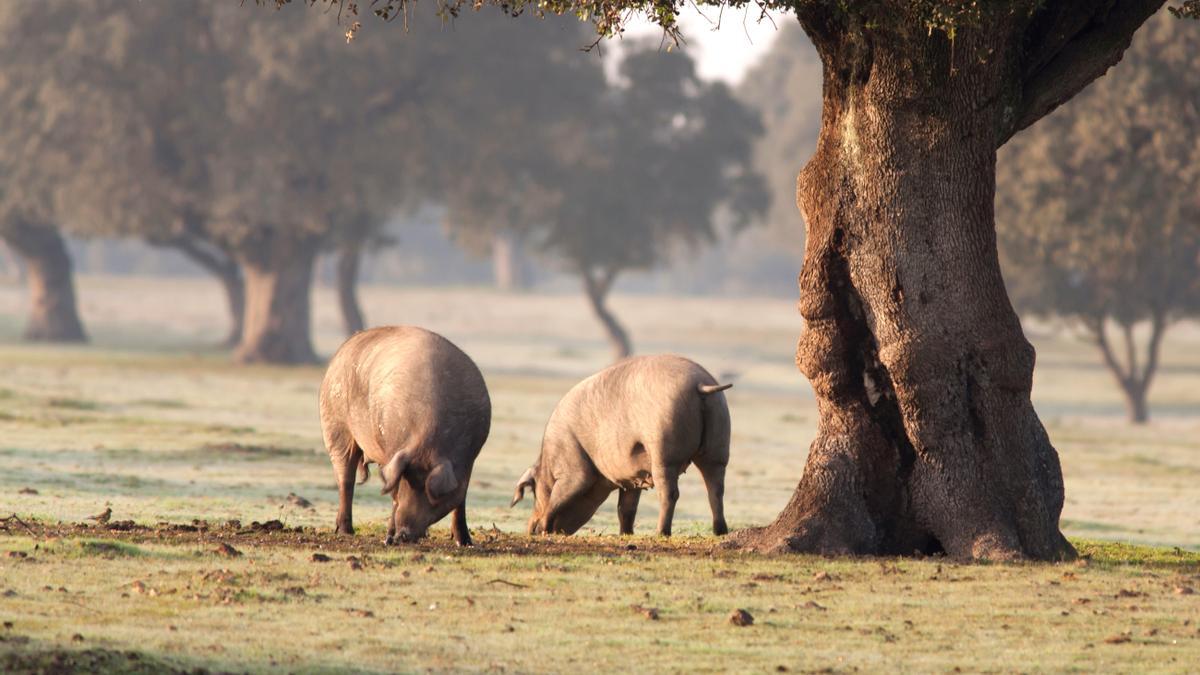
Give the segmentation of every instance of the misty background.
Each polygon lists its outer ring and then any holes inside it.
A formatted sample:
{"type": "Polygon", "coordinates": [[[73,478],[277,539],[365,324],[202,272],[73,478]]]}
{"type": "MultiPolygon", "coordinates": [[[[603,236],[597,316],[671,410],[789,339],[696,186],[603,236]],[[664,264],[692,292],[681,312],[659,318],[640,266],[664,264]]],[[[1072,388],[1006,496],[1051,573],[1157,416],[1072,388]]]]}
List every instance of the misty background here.
{"type": "MultiPolygon", "coordinates": [[[[4,334],[48,341],[85,339],[69,281],[88,315],[93,291],[118,278],[125,295],[169,279],[209,281],[228,296],[228,345],[240,361],[307,362],[329,349],[312,347],[310,287],[335,294],[345,334],[381,320],[358,300],[358,288],[493,288],[505,294],[574,296],[617,358],[640,347],[612,296],[776,298],[788,313],[804,251],[803,221],[794,203],[795,176],[815,148],[821,120],[821,65],[796,23],[748,12],[688,16],[683,28],[692,42],[673,47],[650,25],[635,26],[620,40],[595,45],[588,27],[572,19],[516,20],[495,12],[452,24],[419,13],[405,19],[435,25],[412,31],[371,21],[352,36],[334,17],[296,5],[278,11],[215,3],[147,7],[114,0],[75,4],[11,5],[0,11],[7,44],[0,56],[0,101],[9,122],[0,143],[0,273],[9,289],[4,334]]],[[[1199,39],[1163,14],[1139,33],[1119,70],[1002,149],[998,165],[997,226],[1006,279],[1029,332],[1070,337],[1079,352],[1109,370],[1135,422],[1149,418],[1146,400],[1168,330],[1185,330],[1200,307],[1200,117],[1196,104],[1199,39]]]]}

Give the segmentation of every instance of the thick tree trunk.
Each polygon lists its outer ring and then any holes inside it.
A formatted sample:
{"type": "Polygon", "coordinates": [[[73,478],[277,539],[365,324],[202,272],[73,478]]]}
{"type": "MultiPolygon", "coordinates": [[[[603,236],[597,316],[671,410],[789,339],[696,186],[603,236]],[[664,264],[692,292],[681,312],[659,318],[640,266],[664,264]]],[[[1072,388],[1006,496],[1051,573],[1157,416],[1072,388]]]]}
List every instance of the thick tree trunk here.
{"type": "Polygon", "coordinates": [[[628,357],[632,354],[632,346],[626,331],[607,307],[607,297],[616,276],[616,271],[608,270],[598,273],[588,270],[584,270],[581,275],[584,283],[584,289],[593,312],[604,328],[614,354],[614,360],[618,361],[628,357]]]}
{"type": "Polygon", "coordinates": [[[806,322],[795,360],[813,386],[821,419],[801,481],[788,505],[770,526],[740,533],[734,541],[751,548],[832,554],[901,554],[942,552],[964,559],[1060,559],[1074,554],[1058,525],[1065,494],[1058,456],[1032,406],[1030,396],[1035,355],[1008,300],[998,263],[993,216],[996,150],[1012,129],[1013,43],[1012,26],[993,25],[973,42],[960,38],[957,65],[945,37],[918,27],[811,27],[825,64],[823,123],[817,151],[799,177],[797,197],[807,228],[805,261],[800,278],[800,310],[806,322]]]}
{"type": "Polygon", "coordinates": [[[245,285],[236,261],[226,252],[203,244],[195,239],[184,237],[165,243],[180,251],[219,280],[225,293],[230,320],[230,328],[223,343],[225,347],[234,348],[241,340],[245,307],[245,285]]]}
{"type": "Polygon", "coordinates": [[[336,268],[336,277],[337,293],[345,331],[348,336],[363,330],[365,326],[365,321],[357,295],[357,288],[362,250],[359,242],[344,244],[339,250],[336,268]]]}
{"type": "Polygon", "coordinates": [[[71,261],[64,241],[56,228],[20,220],[8,224],[4,230],[4,238],[8,244],[23,260],[30,297],[30,312],[24,335],[25,340],[51,342],[83,342],[87,340],[77,309],[71,261]]]}
{"type": "Polygon", "coordinates": [[[239,363],[258,362],[284,364],[312,363],[317,360],[311,339],[311,282],[318,243],[310,239],[297,239],[281,235],[265,236],[261,244],[239,252],[238,258],[246,288],[246,303],[242,336],[234,357],[239,363]]]}

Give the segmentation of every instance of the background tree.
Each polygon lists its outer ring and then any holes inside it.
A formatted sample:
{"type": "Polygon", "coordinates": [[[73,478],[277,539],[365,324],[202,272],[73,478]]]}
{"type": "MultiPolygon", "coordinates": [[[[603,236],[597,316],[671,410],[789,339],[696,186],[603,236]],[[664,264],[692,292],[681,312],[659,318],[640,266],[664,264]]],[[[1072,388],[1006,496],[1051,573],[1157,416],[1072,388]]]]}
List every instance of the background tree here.
{"type": "Polygon", "coordinates": [[[1164,13],[1149,21],[1112,75],[1011,143],[999,162],[998,218],[1002,256],[1016,307],[1038,315],[1063,317],[1083,330],[1096,345],[1127,399],[1130,419],[1138,424],[1148,420],[1147,392],[1156,371],[1163,334],[1174,320],[1200,313],[1200,105],[1200,32],[1164,13]],[[1148,327],[1145,345],[1136,345],[1135,329],[1140,323],[1148,327]],[[1119,347],[1108,333],[1111,324],[1118,328],[1119,347]]]}
{"type": "MultiPolygon", "coordinates": [[[[900,553],[942,551],[960,558],[1060,558],[1074,553],[1058,526],[1064,495],[1059,459],[1030,401],[1034,354],[1004,288],[997,252],[994,213],[996,152],[1007,140],[1063,104],[1119,61],[1134,32],[1163,4],[1162,0],[1014,0],[964,3],[950,0],[767,0],[759,5],[794,11],[823,63],[823,119],[817,149],[799,177],[797,196],[807,230],[800,307],[806,326],[797,349],[797,364],[813,384],[822,421],[793,499],[769,527],[742,533],[736,541],[753,548],[831,553],[900,553]]],[[[536,4],[536,11],[590,16],[601,35],[616,35],[632,12],[642,10],[675,36],[677,0],[550,0],[536,4]]],[[[374,3],[385,14],[406,9],[409,0],[374,3]]],[[[521,0],[494,0],[511,12],[527,6],[521,0]]],[[[467,3],[441,3],[452,14],[467,3]]]]}
{"type": "MultiPolygon", "coordinates": [[[[230,347],[240,340],[245,288],[232,252],[210,236],[215,198],[212,157],[227,128],[223,86],[231,67],[215,38],[217,8],[211,2],[172,6],[161,4],[143,7],[124,2],[88,0],[103,20],[76,28],[108,52],[122,55],[119,64],[102,71],[76,69],[73,79],[63,79],[60,84],[71,92],[101,87],[112,94],[104,107],[94,106],[85,112],[91,118],[115,116],[128,121],[121,134],[110,135],[104,143],[90,142],[70,149],[76,161],[71,171],[75,184],[64,216],[70,233],[84,237],[135,237],[153,245],[176,250],[221,281],[230,313],[230,329],[225,341],[230,347]],[[121,30],[101,31],[103,25],[121,26],[121,30]]],[[[91,53],[80,50],[72,56],[81,61],[92,58],[91,53]]],[[[81,7],[87,3],[57,3],[81,7]]]]}
{"type": "Polygon", "coordinates": [[[675,251],[714,241],[717,235],[715,220],[719,207],[725,207],[737,230],[764,212],[769,201],[762,178],[751,169],[753,142],[762,129],[757,112],[738,102],[724,84],[700,81],[691,58],[681,52],[660,55],[650,48],[626,54],[620,65],[618,83],[588,110],[579,113],[587,122],[575,144],[562,141],[544,143],[557,154],[562,195],[550,210],[538,239],[540,248],[581,278],[589,305],[607,333],[616,360],[631,355],[632,346],[627,333],[606,304],[610,291],[621,272],[653,268],[675,251]]]}
{"type": "Polygon", "coordinates": [[[86,339],[78,313],[70,258],[59,230],[62,202],[70,199],[71,188],[78,186],[73,151],[82,146],[103,146],[107,135],[122,127],[122,120],[111,115],[84,115],[92,107],[111,113],[110,95],[103,87],[92,85],[73,89],[63,86],[64,80],[80,80],[109,71],[119,54],[103,49],[104,37],[119,28],[104,20],[103,7],[94,3],[72,7],[60,2],[43,5],[16,3],[0,6],[0,109],[5,110],[5,123],[0,132],[0,236],[23,261],[30,298],[30,311],[24,334],[28,340],[78,342],[86,339]],[[78,24],[93,23],[94,31],[83,31],[78,24]],[[83,51],[91,51],[89,60],[78,58],[83,51]]]}

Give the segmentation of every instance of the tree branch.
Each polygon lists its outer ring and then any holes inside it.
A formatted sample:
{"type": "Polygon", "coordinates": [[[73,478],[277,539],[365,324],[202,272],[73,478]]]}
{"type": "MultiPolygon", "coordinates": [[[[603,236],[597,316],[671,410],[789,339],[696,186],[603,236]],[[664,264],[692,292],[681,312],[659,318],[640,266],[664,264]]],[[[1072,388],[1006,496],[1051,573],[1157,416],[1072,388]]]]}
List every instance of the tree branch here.
{"type": "Polygon", "coordinates": [[[151,242],[157,245],[170,247],[180,251],[197,264],[212,273],[219,276],[237,273],[237,266],[232,257],[217,248],[206,248],[200,241],[185,235],[166,240],[151,242]]]}
{"type": "Polygon", "coordinates": [[[1031,125],[1071,98],[1119,61],[1137,29],[1164,4],[1165,0],[1076,0],[1068,4],[1040,10],[1027,30],[1021,101],[1012,127],[1002,136],[1001,145],[1017,132],[1031,125]]]}
{"type": "Polygon", "coordinates": [[[1087,324],[1093,332],[1093,336],[1103,358],[1105,364],[1119,381],[1124,388],[1128,389],[1132,382],[1130,376],[1126,374],[1113,353],[1107,336],[1104,317],[1093,317],[1093,321],[1087,324]]]}
{"type": "Polygon", "coordinates": [[[1156,307],[1153,311],[1151,333],[1147,350],[1147,358],[1144,369],[1141,375],[1139,384],[1143,391],[1147,391],[1156,372],[1158,365],[1162,339],[1168,323],[1165,310],[1156,307]]]}

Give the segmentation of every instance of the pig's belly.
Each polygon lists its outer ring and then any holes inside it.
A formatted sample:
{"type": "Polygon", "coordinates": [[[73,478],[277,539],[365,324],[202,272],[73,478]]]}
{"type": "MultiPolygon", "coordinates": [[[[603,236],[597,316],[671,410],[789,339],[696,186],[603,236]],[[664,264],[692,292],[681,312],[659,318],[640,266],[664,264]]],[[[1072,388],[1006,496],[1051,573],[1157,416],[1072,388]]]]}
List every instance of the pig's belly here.
{"type": "Polygon", "coordinates": [[[593,462],[602,475],[621,489],[645,489],[654,487],[649,456],[640,444],[634,444],[632,448],[616,456],[593,457],[593,462]]]}

